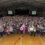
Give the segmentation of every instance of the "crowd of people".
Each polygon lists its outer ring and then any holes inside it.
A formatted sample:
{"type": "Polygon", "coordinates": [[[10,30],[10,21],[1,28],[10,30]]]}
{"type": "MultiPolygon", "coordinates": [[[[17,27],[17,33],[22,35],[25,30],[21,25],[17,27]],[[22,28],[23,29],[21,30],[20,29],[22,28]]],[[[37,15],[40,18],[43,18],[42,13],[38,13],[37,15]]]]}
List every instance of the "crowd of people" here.
{"type": "Polygon", "coordinates": [[[32,36],[33,34],[35,37],[36,34],[40,34],[40,36],[44,36],[45,34],[45,17],[37,17],[25,16],[8,16],[0,18],[0,37],[3,37],[4,34],[8,34],[7,35],[14,33],[13,34],[17,33],[17,34],[21,33],[22,34],[28,33],[32,36]]]}

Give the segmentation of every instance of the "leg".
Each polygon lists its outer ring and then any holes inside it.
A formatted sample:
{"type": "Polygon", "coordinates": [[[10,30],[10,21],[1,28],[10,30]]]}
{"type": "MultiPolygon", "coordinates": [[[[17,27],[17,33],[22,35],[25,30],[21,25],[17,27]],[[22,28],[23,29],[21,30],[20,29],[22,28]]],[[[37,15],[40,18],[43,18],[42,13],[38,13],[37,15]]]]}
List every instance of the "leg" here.
{"type": "Polygon", "coordinates": [[[44,32],[42,32],[42,36],[44,36],[44,32]]]}
{"type": "Polygon", "coordinates": [[[14,35],[16,33],[16,29],[14,29],[14,35]]]}
{"type": "Polygon", "coordinates": [[[21,31],[21,34],[23,34],[23,31],[21,31]]]}
{"type": "Polygon", "coordinates": [[[17,35],[19,33],[19,29],[17,29],[17,35]]]}
{"type": "Polygon", "coordinates": [[[34,32],[34,37],[36,34],[36,32],[34,32]]]}
{"type": "Polygon", "coordinates": [[[3,32],[1,32],[1,37],[3,37],[3,32]]]}
{"type": "Polygon", "coordinates": [[[32,37],[32,32],[30,32],[29,33],[32,37]]]}
{"type": "Polygon", "coordinates": [[[40,36],[43,36],[43,32],[40,32],[40,36]]]}

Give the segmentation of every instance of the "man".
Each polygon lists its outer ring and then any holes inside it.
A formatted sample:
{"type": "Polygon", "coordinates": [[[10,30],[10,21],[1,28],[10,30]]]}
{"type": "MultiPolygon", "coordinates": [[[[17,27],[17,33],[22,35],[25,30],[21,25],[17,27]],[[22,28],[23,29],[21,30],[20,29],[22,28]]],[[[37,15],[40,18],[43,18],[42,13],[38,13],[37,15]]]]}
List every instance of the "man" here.
{"type": "Polygon", "coordinates": [[[0,34],[2,38],[3,36],[3,32],[4,30],[2,26],[0,24],[0,34]]]}
{"type": "Polygon", "coordinates": [[[44,28],[40,23],[40,36],[44,36],[44,28]]]}

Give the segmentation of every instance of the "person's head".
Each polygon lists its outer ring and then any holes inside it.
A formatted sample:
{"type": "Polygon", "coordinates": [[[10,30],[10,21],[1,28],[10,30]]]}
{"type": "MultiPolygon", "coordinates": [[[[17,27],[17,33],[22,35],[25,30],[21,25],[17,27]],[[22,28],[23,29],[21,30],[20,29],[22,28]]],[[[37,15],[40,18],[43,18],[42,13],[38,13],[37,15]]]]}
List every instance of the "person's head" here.
{"type": "Polygon", "coordinates": [[[6,24],[3,24],[3,26],[6,26],[6,24]]]}
{"type": "Polygon", "coordinates": [[[17,28],[19,26],[17,23],[17,28]]]}

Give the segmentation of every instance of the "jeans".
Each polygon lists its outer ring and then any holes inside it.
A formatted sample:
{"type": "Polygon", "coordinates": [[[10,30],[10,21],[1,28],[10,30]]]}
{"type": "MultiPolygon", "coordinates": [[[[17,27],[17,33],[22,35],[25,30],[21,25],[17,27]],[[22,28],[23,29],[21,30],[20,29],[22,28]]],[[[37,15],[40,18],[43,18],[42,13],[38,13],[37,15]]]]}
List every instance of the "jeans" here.
{"type": "Polygon", "coordinates": [[[19,33],[19,29],[17,29],[17,35],[19,33]]]}
{"type": "Polygon", "coordinates": [[[32,30],[29,34],[32,36],[33,35],[33,31],[32,30]]]}
{"type": "Polygon", "coordinates": [[[14,34],[16,33],[16,29],[13,30],[14,34]]]}

